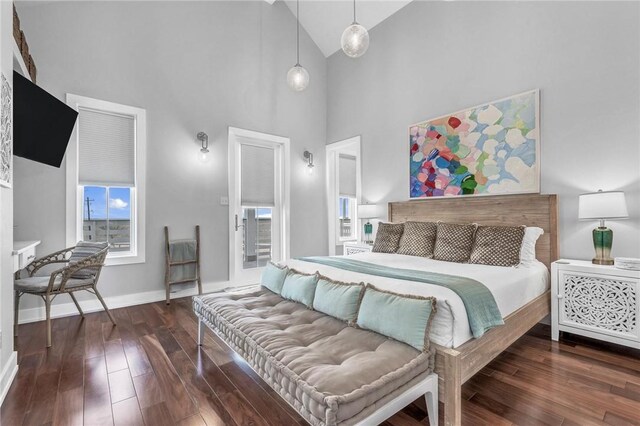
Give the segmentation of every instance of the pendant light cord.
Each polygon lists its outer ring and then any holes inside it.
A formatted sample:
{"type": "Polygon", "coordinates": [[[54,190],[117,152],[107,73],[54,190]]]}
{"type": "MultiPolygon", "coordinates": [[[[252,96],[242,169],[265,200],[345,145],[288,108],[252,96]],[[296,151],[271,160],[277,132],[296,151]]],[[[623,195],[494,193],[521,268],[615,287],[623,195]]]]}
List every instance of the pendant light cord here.
{"type": "Polygon", "coordinates": [[[299,0],[297,0],[296,9],[297,28],[296,33],[296,38],[297,56],[297,60],[296,65],[298,66],[300,65],[299,60],[299,55],[300,57],[299,50],[299,29],[300,25],[299,18],[299,0]]]}
{"type": "Polygon", "coordinates": [[[355,24],[357,23],[356,16],[356,0],[353,0],[353,14],[354,18],[353,19],[353,23],[355,24]]]}

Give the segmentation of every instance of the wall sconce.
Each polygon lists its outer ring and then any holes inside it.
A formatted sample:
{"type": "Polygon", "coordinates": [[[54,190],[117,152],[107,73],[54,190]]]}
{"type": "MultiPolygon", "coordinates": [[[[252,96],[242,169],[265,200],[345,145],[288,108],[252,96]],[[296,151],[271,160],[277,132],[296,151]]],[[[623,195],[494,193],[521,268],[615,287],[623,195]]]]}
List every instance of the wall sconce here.
{"type": "Polygon", "coordinates": [[[199,160],[204,163],[208,161],[209,153],[210,152],[208,148],[209,143],[208,140],[208,135],[204,132],[199,132],[197,135],[197,140],[201,142],[201,148],[199,154],[199,160]]]}
{"type": "Polygon", "coordinates": [[[307,168],[308,174],[312,174],[313,172],[314,165],[313,158],[313,154],[306,150],[305,150],[303,154],[304,159],[307,161],[307,168]]]}

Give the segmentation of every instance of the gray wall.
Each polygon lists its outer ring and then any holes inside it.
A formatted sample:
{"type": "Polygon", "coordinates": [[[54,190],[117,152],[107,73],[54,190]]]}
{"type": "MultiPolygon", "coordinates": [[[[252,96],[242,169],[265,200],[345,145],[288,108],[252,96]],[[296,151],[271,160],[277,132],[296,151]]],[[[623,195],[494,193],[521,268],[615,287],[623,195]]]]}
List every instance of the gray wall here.
{"type": "Polygon", "coordinates": [[[640,4],[633,2],[457,2],[414,2],[371,30],[371,47],[361,59],[353,60],[338,52],[330,57],[328,63],[328,142],[335,141],[358,134],[362,134],[363,198],[372,202],[408,199],[408,154],[407,129],[410,124],[535,88],[541,89],[542,193],[558,193],[560,198],[561,256],[588,259],[593,256],[590,230],[596,224],[577,221],[577,195],[584,192],[619,189],[626,192],[631,218],[626,221],[608,222],[614,232],[614,255],[640,257],[640,24],[640,4]]]}
{"type": "MultiPolygon", "coordinates": [[[[202,232],[203,280],[207,282],[226,281],[228,277],[228,207],[220,205],[219,198],[227,195],[227,127],[231,126],[291,137],[291,256],[327,253],[326,210],[322,153],[326,139],[326,60],[305,32],[301,34],[301,62],[310,72],[311,84],[304,93],[293,93],[286,84],[286,72],[295,62],[295,18],[284,4],[278,2],[272,6],[265,2],[216,2],[56,2],[33,5],[28,2],[18,4],[21,21],[38,68],[38,84],[62,100],[67,92],[145,108],[148,122],[146,264],[106,267],[100,285],[104,296],[134,293],[163,289],[163,253],[162,226],[169,225],[175,238],[192,236],[194,224],[200,224],[202,232]],[[195,136],[201,129],[209,134],[212,161],[205,164],[198,163],[195,136]],[[306,174],[302,153],[306,148],[314,153],[318,172],[311,176],[306,174]]],[[[59,169],[16,158],[15,213],[16,239],[42,239],[39,254],[65,247],[65,166],[59,169]]],[[[35,306],[36,298],[25,298],[24,308],[35,306]]]]}

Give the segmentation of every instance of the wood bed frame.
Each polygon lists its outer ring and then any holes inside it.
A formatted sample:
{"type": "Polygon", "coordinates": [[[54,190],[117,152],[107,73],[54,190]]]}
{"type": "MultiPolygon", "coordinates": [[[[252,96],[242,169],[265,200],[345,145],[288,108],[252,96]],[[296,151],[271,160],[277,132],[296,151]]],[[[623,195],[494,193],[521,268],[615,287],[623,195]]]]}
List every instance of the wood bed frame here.
{"type": "MultiPolygon", "coordinates": [[[[466,223],[477,223],[482,225],[535,226],[542,228],[545,232],[539,239],[536,246],[536,258],[550,268],[550,264],[558,258],[558,219],[556,195],[527,194],[517,195],[471,197],[437,198],[388,203],[388,217],[390,222],[419,221],[436,221],[466,223]]],[[[435,372],[439,375],[439,400],[444,403],[444,425],[460,425],[462,421],[461,398],[461,386],[542,319],[550,313],[550,294],[547,292],[506,317],[504,325],[490,330],[481,338],[471,340],[456,348],[448,348],[437,345],[435,372]]]]}

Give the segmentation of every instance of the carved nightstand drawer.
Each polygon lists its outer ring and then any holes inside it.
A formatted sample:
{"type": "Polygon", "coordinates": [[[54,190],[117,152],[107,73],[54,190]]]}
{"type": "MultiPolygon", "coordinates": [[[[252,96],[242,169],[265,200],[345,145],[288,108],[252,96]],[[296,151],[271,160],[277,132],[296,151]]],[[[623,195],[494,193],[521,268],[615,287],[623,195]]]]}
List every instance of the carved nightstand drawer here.
{"type": "Polygon", "coordinates": [[[585,262],[565,264],[554,263],[552,267],[552,337],[556,341],[560,330],[634,347],[640,347],[640,308],[639,304],[640,278],[638,271],[623,271],[613,267],[591,265],[585,262]]]}

